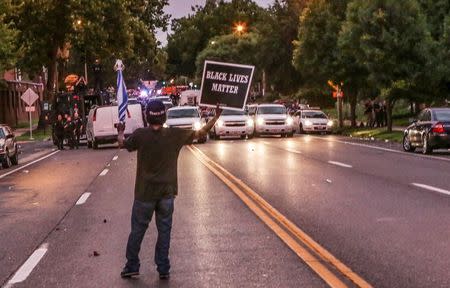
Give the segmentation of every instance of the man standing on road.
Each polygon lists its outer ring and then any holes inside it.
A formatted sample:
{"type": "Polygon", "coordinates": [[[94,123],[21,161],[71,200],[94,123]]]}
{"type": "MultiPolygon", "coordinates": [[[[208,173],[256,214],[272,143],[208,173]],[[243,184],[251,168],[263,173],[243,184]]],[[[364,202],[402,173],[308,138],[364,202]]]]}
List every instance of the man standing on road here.
{"type": "Polygon", "coordinates": [[[65,135],[67,140],[68,140],[68,144],[71,150],[75,149],[74,148],[74,135],[75,129],[74,124],[71,118],[71,116],[68,116],[66,122],[64,126],[65,135]]]}
{"type": "Polygon", "coordinates": [[[83,122],[81,118],[80,120],[78,113],[75,113],[73,122],[75,131],[74,138],[75,136],[74,142],[76,150],[77,149],[79,149],[80,136],[82,132],[83,128],[83,122]]]}
{"type": "Polygon", "coordinates": [[[166,112],[164,104],[158,100],[153,100],[146,107],[146,117],[149,127],[138,129],[124,141],[125,124],[118,124],[118,141],[120,147],[124,147],[129,151],[137,150],[137,172],[135,186],[135,198],[132,210],[131,223],[131,232],[129,236],[126,251],[127,262],[121,274],[121,278],[128,278],[139,274],[140,263],[139,254],[141,244],[153,214],[155,214],[158,236],[155,251],[154,259],[160,279],[168,279],[170,270],[169,252],[172,223],[172,215],[174,208],[174,199],[177,194],[177,162],[180,150],[185,145],[191,144],[193,140],[205,137],[221,115],[222,110],[217,106],[216,115],[201,129],[197,131],[174,128],[163,128],[166,118],[166,112]]]}
{"type": "Polygon", "coordinates": [[[63,118],[61,114],[58,114],[57,119],[53,125],[53,132],[55,137],[56,143],[57,146],[59,150],[64,150],[64,127],[64,123],[63,118]]]}

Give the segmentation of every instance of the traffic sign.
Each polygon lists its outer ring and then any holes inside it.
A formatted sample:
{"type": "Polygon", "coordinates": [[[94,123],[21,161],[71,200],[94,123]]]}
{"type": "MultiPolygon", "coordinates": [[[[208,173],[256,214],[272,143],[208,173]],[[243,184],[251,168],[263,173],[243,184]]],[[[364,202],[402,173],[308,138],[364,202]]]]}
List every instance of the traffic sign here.
{"type": "Polygon", "coordinates": [[[21,97],[22,100],[29,106],[31,106],[35,101],[39,99],[38,93],[37,95],[31,88],[28,88],[21,97]]]}
{"type": "Polygon", "coordinates": [[[25,109],[26,112],[35,112],[36,111],[35,106],[26,106],[25,109]]]}

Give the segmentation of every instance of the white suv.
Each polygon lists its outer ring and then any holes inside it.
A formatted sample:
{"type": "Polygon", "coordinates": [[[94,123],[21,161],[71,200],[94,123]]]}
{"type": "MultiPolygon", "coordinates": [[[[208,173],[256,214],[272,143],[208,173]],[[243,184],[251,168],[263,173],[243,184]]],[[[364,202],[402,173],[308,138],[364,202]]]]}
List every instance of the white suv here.
{"type": "MultiPolygon", "coordinates": [[[[201,129],[206,124],[204,120],[200,116],[199,111],[197,107],[189,106],[182,106],[180,107],[174,107],[167,110],[167,120],[163,127],[167,128],[174,127],[184,129],[191,129],[196,131],[201,129]]],[[[204,143],[208,140],[206,135],[204,138],[198,139],[198,143],[204,143]]]]}
{"type": "Polygon", "coordinates": [[[252,118],[248,116],[246,112],[242,111],[230,110],[224,109],[220,117],[216,123],[214,129],[212,129],[211,134],[217,141],[221,137],[231,136],[238,137],[245,139],[247,136],[249,139],[253,137],[254,129],[254,122],[252,118]]]}
{"type": "Polygon", "coordinates": [[[257,106],[256,112],[254,116],[255,128],[255,136],[264,135],[279,135],[283,136],[292,137],[294,133],[293,119],[287,114],[287,109],[283,105],[277,104],[262,104],[257,106]]]}
{"type": "Polygon", "coordinates": [[[308,110],[301,110],[297,111],[294,115],[294,125],[298,130],[300,134],[311,132],[327,133],[331,133],[333,125],[333,121],[329,120],[329,119],[325,113],[319,110],[314,110],[310,109],[308,110]]]}

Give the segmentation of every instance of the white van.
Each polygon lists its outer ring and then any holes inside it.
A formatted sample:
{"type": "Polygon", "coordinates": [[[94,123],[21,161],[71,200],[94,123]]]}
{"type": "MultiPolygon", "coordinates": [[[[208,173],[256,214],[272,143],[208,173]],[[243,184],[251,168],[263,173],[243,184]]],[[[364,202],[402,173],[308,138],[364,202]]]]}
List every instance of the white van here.
{"type": "MultiPolygon", "coordinates": [[[[91,148],[97,149],[99,144],[108,144],[117,142],[117,130],[115,126],[118,122],[118,106],[99,106],[91,109],[88,116],[86,132],[88,147],[91,148]]],[[[144,122],[142,112],[141,104],[134,104],[128,106],[125,122],[126,123],[125,136],[131,135],[135,130],[144,126],[144,122]]]]}

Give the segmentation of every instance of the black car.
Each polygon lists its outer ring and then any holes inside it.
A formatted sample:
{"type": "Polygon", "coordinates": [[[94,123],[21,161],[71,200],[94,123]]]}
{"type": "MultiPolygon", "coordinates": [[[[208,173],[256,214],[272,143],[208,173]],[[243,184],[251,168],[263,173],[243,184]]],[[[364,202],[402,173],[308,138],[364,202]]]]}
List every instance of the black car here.
{"type": "Polygon", "coordinates": [[[420,113],[417,120],[415,121],[405,130],[403,140],[403,148],[405,151],[412,152],[417,148],[422,148],[423,154],[429,154],[435,149],[450,149],[450,108],[427,108],[420,113]]]}
{"type": "Polygon", "coordinates": [[[0,124],[0,162],[3,168],[8,168],[13,165],[18,165],[18,157],[19,151],[15,136],[10,127],[4,124],[0,124]]]}

